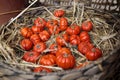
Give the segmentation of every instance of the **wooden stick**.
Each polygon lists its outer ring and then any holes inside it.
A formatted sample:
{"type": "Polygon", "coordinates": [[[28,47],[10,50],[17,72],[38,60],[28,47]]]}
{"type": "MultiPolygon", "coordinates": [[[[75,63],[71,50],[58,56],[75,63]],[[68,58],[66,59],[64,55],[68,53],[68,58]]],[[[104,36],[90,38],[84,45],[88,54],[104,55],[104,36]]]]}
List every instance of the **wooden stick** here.
{"type": "Polygon", "coordinates": [[[36,0],[33,2],[26,8],[14,18],[12,18],[8,24],[5,26],[7,27],[18,18],[25,12],[33,5],[39,0],[36,0]]]}
{"type": "Polygon", "coordinates": [[[63,69],[59,67],[49,66],[40,65],[34,64],[28,62],[26,63],[10,63],[10,64],[22,66],[31,67],[43,67],[53,69],[59,70],[63,70],[63,69]]]}
{"type": "Polygon", "coordinates": [[[21,12],[23,10],[13,10],[15,11],[3,12],[5,13],[0,13],[0,16],[9,14],[21,12]]]}

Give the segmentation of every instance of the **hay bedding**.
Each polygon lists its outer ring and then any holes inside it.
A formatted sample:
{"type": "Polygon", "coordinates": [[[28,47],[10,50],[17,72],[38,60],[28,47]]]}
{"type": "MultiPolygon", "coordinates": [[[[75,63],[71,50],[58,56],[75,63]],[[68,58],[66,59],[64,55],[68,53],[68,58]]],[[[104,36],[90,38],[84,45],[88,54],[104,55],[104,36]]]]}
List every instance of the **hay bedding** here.
{"type": "MultiPolygon", "coordinates": [[[[32,68],[35,67],[41,66],[53,69],[53,71],[57,71],[62,70],[60,67],[46,66],[30,63],[26,62],[21,59],[25,51],[20,47],[20,42],[23,38],[20,34],[20,29],[25,26],[31,27],[33,25],[33,21],[38,17],[41,17],[46,19],[47,20],[52,18],[56,19],[53,14],[52,12],[56,9],[63,8],[66,12],[65,18],[66,16],[69,22],[69,25],[75,22],[79,25],[81,25],[82,22],[87,19],[91,20],[93,24],[93,29],[89,33],[91,36],[92,43],[97,47],[101,49],[103,54],[103,56],[95,62],[100,62],[108,58],[113,52],[119,48],[120,44],[120,30],[118,26],[120,25],[120,23],[118,19],[112,15],[108,13],[107,13],[97,10],[87,7],[79,5],[74,5],[73,7],[69,6],[55,6],[47,7],[41,6],[43,7],[30,8],[21,16],[15,20],[12,24],[8,26],[4,25],[0,27],[0,59],[1,61],[6,63],[13,67],[15,67],[21,70],[26,71],[31,71],[32,68]]],[[[85,56],[81,54],[77,51],[76,47],[73,47],[71,49],[73,53],[76,58],[76,65],[87,62],[91,64],[94,62],[92,62],[87,60],[85,56]]],[[[51,38],[45,43],[49,46],[54,40],[55,36],[53,34],[51,38]]],[[[67,47],[71,47],[71,46],[68,45],[67,47]]]]}

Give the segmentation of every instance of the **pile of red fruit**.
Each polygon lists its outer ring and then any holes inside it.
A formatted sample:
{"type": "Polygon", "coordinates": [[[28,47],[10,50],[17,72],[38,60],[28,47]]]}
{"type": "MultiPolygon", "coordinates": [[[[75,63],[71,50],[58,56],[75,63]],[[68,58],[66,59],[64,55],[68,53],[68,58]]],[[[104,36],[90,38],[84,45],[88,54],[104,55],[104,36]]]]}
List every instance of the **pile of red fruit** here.
{"type": "MultiPolygon", "coordinates": [[[[22,58],[25,61],[35,63],[46,66],[57,66],[62,68],[66,70],[67,69],[71,69],[75,67],[76,65],[76,59],[71,50],[70,47],[67,46],[67,44],[70,44],[72,46],[76,46],[78,51],[84,55],[85,55],[87,59],[92,61],[96,60],[102,56],[102,53],[100,49],[95,47],[92,43],[91,40],[89,33],[89,31],[91,31],[93,27],[92,22],[87,20],[82,22],[82,24],[80,25],[78,25],[75,23],[71,25],[69,23],[66,17],[65,16],[65,11],[61,9],[62,10],[58,9],[60,10],[55,10],[53,14],[56,18],[57,16],[57,20],[53,19],[49,20],[45,20],[44,18],[39,17],[35,19],[32,27],[22,27],[20,30],[20,32],[23,37],[23,38],[20,43],[21,47],[21,48],[25,50],[25,52],[22,58]],[[54,34],[54,43],[47,45],[49,44],[46,44],[47,41],[52,40],[51,38],[54,34]],[[44,51],[49,50],[46,52],[44,51]]],[[[53,70],[42,67],[38,67],[34,69],[34,72],[39,72],[43,71],[50,72],[53,70]]]]}

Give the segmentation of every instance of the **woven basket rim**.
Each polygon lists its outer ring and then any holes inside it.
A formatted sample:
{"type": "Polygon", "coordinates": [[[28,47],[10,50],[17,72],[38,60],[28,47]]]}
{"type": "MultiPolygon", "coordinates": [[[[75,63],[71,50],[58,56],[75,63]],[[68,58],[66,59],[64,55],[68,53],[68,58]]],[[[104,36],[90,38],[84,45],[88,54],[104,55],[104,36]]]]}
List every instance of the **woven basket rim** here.
{"type": "MultiPolygon", "coordinates": [[[[99,58],[102,60],[98,61],[100,62],[94,61],[91,63],[81,68],[77,69],[65,70],[66,71],[62,70],[64,71],[53,72],[49,73],[43,72],[39,73],[29,72],[21,70],[17,69],[19,68],[14,68],[7,63],[3,62],[5,61],[0,61],[0,65],[1,65],[6,68],[20,74],[24,74],[33,75],[43,76],[50,75],[60,75],[69,74],[75,72],[83,72],[87,69],[89,69],[97,65],[103,63],[107,58],[108,60],[109,56],[105,57],[99,58]]],[[[112,56],[114,52],[115,54],[120,48],[118,48],[116,49],[112,52],[110,53],[111,55],[110,56],[112,56]]],[[[102,70],[101,69],[101,71],[102,71],[102,70]]]]}

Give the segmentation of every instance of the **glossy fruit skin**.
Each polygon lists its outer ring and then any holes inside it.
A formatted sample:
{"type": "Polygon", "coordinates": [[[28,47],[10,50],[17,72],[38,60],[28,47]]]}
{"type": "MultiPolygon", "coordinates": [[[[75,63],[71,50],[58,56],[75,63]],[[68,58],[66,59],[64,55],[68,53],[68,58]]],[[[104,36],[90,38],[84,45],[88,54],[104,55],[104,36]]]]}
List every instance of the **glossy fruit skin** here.
{"type": "Polygon", "coordinates": [[[57,48],[57,44],[51,44],[49,49],[53,51],[50,51],[51,54],[56,55],[57,48]]]}
{"type": "Polygon", "coordinates": [[[72,25],[66,29],[66,33],[70,35],[78,35],[79,34],[81,29],[79,28],[81,27],[75,24],[72,25]]]}
{"type": "Polygon", "coordinates": [[[63,54],[66,54],[64,53],[68,54],[72,54],[72,53],[69,48],[61,48],[56,51],[56,56],[63,54]]]}
{"type": "Polygon", "coordinates": [[[57,38],[56,36],[56,41],[57,45],[64,46],[65,46],[65,40],[59,36],[57,38]]]}
{"type": "Polygon", "coordinates": [[[63,25],[68,26],[68,22],[67,18],[63,17],[61,18],[60,19],[60,25],[63,25]]]}
{"type": "Polygon", "coordinates": [[[36,73],[41,72],[45,72],[49,73],[53,71],[52,70],[48,68],[42,67],[38,67],[34,68],[33,72],[38,72],[36,73]]]}
{"type": "Polygon", "coordinates": [[[90,41],[90,34],[89,36],[88,32],[84,31],[82,31],[79,36],[80,37],[80,41],[85,41],[83,42],[87,41],[90,41]]]}
{"type": "Polygon", "coordinates": [[[61,17],[63,18],[60,18],[60,26],[59,26],[61,31],[63,31],[67,29],[68,25],[68,21],[65,17],[61,17]]]}
{"type": "Polygon", "coordinates": [[[51,28],[56,26],[57,24],[58,26],[58,21],[56,20],[49,20],[48,22],[47,20],[46,26],[47,28],[51,28]]]}
{"type": "Polygon", "coordinates": [[[20,32],[23,37],[28,38],[33,34],[33,32],[30,28],[26,27],[24,27],[20,29],[20,32]]]}
{"type": "Polygon", "coordinates": [[[49,49],[54,50],[49,52],[52,53],[50,54],[56,55],[56,51],[62,48],[61,47],[61,46],[58,45],[54,43],[52,44],[51,44],[49,49]]]}
{"type": "Polygon", "coordinates": [[[102,51],[98,48],[92,48],[91,50],[86,53],[86,58],[91,61],[92,61],[96,60],[102,56],[102,51]]]}
{"type": "Polygon", "coordinates": [[[82,30],[86,31],[90,31],[91,30],[93,26],[91,21],[84,21],[81,26],[82,26],[82,30]]]}
{"type": "Polygon", "coordinates": [[[49,40],[50,36],[49,32],[45,30],[43,30],[43,31],[39,33],[40,39],[44,42],[48,40],[49,40]]]}
{"type": "Polygon", "coordinates": [[[80,43],[80,39],[78,35],[71,35],[70,38],[70,44],[74,45],[78,45],[80,43]]]}
{"type": "Polygon", "coordinates": [[[64,16],[65,12],[65,11],[61,9],[62,10],[58,9],[60,10],[55,10],[53,14],[55,15],[53,16],[60,17],[64,16]]]}
{"type": "Polygon", "coordinates": [[[23,39],[20,43],[22,48],[25,50],[31,50],[33,46],[33,44],[31,40],[27,39],[23,39]]]}
{"type": "Polygon", "coordinates": [[[56,64],[60,67],[64,69],[70,69],[74,67],[75,65],[75,57],[74,56],[70,54],[64,53],[65,54],[61,54],[57,56],[56,60],[56,64]]]}
{"type": "Polygon", "coordinates": [[[39,27],[34,25],[35,26],[31,26],[33,27],[31,28],[34,33],[39,33],[44,30],[42,29],[44,28],[39,27]]]}
{"type": "Polygon", "coordinates": [[[30,39],[33,43],[34,45],[40,42],[41,42],[41,40],[38,34],[33,34],[30,38],[30,39]]]}
{"type": "Polygon", "coordinates": [[[58,45],[63,46],[65,46],[65,41],[66,43],[69,42],[69,36],[67,34],[63,34],[60,38],[60,36],[56,37],[56,41],[58,45]]]}
{"type": "Polygon", "coordinates": [[[33,48],[33,50],[39,53],[43,52],[46,48],[46,44],[44,42],[40,42],[40,43],[35,44],[33,48]]]}
{"type": "Polygon", "coordinates": [[[40,59],[40,63],[41,65],[50,66],[54,66],[56,63],[56,57],[55,56],[51,54],[46,54],[48,55],[43,55],[40,59]]]}
{"type": "Polygon", "coordinates": [[[60,31],[64,31],[69,27],[65,25],[61,25],[59,26],[60,30],[60,31]]]}
{"type": "Polygon", "coordinates": [[[66,33],[65,32],[62,36],[65,41],[68,42],[69,42],[69,35],[66,33]]]}
{"type": "Polygon", "coordinates": [[[60,29],[58,26],[55,31],[55,34],[59,34],[61,30],[60,29]]]}
{"type": "Polygon", "coordinates": [[[44,28],[46,24],[46,22],[44,18],[41,18],[39,17],[34,20],[34,24],[39,27],[44,28]]]}
{"type": "Polygon", "coordinates": [[[54,34],[58,34],[60,32],[60,28],[57,26],[55,26],[50,28],[49,27],[48,31],[50,35],[54,34]]]}
{"type": "Polygon", "coordinates": [[[81,42],[78,46],[78,51],[85,55],[87,52],[91,50],[94,46],[92,43],[88,42],[81,42]]]}
{"type": "Polygon", "coordinates": [[[28,62],[36,63],[39,57],[40,53],[38,53],[34,51],[28,51],[30,52],[25,52],[22,58],[24,60],[28,62]]]}

